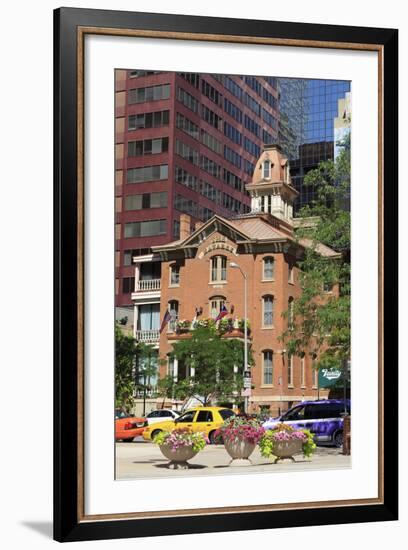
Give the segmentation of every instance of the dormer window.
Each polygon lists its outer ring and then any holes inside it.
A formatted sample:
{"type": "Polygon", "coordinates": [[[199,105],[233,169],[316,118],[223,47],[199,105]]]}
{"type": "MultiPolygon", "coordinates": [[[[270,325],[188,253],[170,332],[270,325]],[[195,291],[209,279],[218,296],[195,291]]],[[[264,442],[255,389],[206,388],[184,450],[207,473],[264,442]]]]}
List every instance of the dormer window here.
{"type": "Polygon", "coordinates": [[[269,160],[265,160],[263,163],[263,178],[266,179],[270,179],[271,175],[270,177],[271,164],[269,160]]]}

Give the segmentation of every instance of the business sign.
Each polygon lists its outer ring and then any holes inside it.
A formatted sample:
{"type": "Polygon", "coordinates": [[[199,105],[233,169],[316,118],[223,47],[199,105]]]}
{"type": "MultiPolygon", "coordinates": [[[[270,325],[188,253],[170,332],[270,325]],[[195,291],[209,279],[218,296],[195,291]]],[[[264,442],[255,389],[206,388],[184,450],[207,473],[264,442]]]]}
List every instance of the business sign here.
{"type": "Polygon", "coordinates": [[[246,370],[243,374],[243,378],[244,388],[247,389],[251,389],[252,385],[251,372],[250,370],[246,370]]]}
{"type": "Polygon", "coordinates": [[[332,386],[336,384],[336,382],[340,379],[342,375],[342,370],[333,368],[331,369],[327,369],[323,368],[319,370],[318,379],[318,383],[320,388],[327,388],[332,386]]]}

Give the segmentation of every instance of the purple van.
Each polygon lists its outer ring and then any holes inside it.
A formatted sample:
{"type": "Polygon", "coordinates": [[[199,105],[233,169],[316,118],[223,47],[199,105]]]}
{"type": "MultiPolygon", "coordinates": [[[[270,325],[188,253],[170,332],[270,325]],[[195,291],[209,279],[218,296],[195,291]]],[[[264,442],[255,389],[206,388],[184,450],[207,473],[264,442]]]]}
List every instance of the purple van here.
{"type": "Polygon", "coordinates": [[[351,408],[350,400],[341,400],[327,399],[329,400],[311,401],[305,401],[293,407],[281,416],[276,418],[270,418],[262,424],[265,429],[274,429],[278,423],[284,423],[300,429],[305,428],[309,430],[313,433],[316,444],[331,444],[337,447],[341,447],[343,443],[343,418],[346,414],[350,414],[351,408]]]}

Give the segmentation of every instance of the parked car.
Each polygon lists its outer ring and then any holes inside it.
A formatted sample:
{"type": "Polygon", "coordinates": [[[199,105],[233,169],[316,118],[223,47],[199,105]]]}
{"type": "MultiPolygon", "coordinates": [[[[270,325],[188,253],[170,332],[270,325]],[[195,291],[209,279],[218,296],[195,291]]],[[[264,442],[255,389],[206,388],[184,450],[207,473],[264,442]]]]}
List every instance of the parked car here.
{"type": "Polygon", "coordinates": [[[126,413],[122,411],[115,411],[115,441],[122,440],[125,442],[131,442],[135,437],[140,435],[143,433],[145,421],[145,418],[136,417],[132,415],[126,413]]]}
{"type": "Polygon", "coordinates": [[[156,423],[168,420],[174,420],[180,416],[179,412],[169,409],[160,409],[149,412],[146,416],[145,426],[149,426],[156,423]]]}
{"type": "Polygon", "coordinates": [[[311,431],[317,444],[331,444],[337,447],[341,447],[343,443],[343,417],[351,412],[351,405],[350,400],[341,400],[327,399],[329,400],[311,401],[306,401],[293,407],[281,416],[276,418],[270,418],[262,424],[265,429],[273,429],[277,424],[282,423],[288,424],[297,428],[305,428],[311,431]]]}
{"type": "Polygon", "coordinates": [[[182,427],[189,428],[193,431],[201,432],[205,434],[211,443],[215,443],[214,435],[216,431],[224,422],[228,418],[236,414],[230,409],[219,407],[196,407],[185,412],[177,418],[173,420],[169,420],[154,424],[145,428],[143,435],[144,440],[151,440],[162,431],[170,431],[177,427],[182,427]]]}

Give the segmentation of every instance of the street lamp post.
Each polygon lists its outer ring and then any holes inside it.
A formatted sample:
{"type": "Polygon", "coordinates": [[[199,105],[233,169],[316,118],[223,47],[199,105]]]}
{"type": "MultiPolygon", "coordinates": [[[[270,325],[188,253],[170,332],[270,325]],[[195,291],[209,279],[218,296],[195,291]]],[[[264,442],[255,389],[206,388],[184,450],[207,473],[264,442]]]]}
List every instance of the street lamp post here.
{"type": "MultiPolygon", "coordinates": [[[[247,315],[247,275],[237,263],[231,261],[230,267],[239,269],[244,279],[244,378],[246,372],[248,368],[248,338],[247,315]]],[[[247,413],[248,409],[248,405],[249,401],[248,396],[244,396],[244,412],[247,413]]]]}

